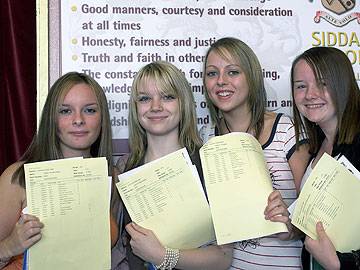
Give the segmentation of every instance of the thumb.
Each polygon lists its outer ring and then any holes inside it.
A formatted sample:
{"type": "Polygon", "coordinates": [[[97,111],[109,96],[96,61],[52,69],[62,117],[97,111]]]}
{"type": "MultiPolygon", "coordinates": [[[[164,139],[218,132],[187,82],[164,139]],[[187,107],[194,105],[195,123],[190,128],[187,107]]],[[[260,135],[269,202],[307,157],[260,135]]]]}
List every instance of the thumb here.
{"type": "Polygon", "coordinates": [[[127,232],[130,236],[132,238],[134,238],[137,234],[138,236],[139,232],[135,227],[134,224],[136,224],[132,222],[128,224],[125,227],[125,228],[127,232]]]}
{"type": "Polygon", "coordinates": [[[144,228],[137,224],[133,222],[131,223],[133,228],[133,229],[142,234],[145,235],[147,234],[149,230],[144,228]]]}

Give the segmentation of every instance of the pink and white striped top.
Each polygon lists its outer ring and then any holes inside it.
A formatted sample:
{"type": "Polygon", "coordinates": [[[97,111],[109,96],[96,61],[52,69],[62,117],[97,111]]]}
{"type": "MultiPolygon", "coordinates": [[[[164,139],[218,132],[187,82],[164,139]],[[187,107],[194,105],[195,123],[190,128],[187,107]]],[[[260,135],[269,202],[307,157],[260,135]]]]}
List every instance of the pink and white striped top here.
{"type": "MultiPolygon", "coordinates": [[[[268,236],[260,238],[235,243],[232,265],[230,269],[259,270],[292,269],[302,269],[301,264],[301,252],[303,244],[300,240],[282,241],[274,236],[268,236]]],[[[271,134],[268,141],[262,146],[273,183],[273,188],[279,190],[286,204],[290,205],[297,197],[294,180],[288,161],[295,150],[295,130],[291,118],[282,114],[278,114],[274,123],[271,134]]],[[[199,131],[204,142],[215,135],[215,127],[205,126],[199,131]]]]}

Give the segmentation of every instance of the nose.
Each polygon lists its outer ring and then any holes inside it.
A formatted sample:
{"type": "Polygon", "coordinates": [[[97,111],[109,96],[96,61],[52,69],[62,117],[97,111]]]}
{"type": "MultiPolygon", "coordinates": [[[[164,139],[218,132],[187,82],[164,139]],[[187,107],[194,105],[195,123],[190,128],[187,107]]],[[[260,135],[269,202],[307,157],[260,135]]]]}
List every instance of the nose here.
{"type": "Polygon", "coordinates": [[[81,112],[75,112],[74,114],[73,121],[73,125],[76,126],[80,126],[84,124],[85,123],[84,118],[81,112]]]}
{"type": "Polygon", "coordinates": [[[163,107],[163,105],[160,97],[154,97],[151,102],[151,110],[154,111],[162,111],[163,107]]]}
{"type": "Polygon", "coordinates": [[[217,83],[219,86],[223,86],[227,84],[227,78],[225,73],[221,72],[220,74],[219,72],[219,76],[217,82],[217,83]]]}
{"type": "Polygon", "coordinates": [[[316,85],[310,85],[307,89],[305,94],[305,98],[308,99],[314,99],[318,97],[319,95],[320,90],[318,86],[316,85]]]}

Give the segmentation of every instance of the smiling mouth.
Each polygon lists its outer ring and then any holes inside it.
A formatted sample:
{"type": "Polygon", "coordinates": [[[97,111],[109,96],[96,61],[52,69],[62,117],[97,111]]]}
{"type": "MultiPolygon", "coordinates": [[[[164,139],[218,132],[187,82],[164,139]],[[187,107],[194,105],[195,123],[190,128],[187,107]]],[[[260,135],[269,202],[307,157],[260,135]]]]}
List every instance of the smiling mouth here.
{"type": "Polygon", "coordinates": [[[71,135],[76,136],[84,136],[89,132],[83,131],[77,131],[75,132],[70,132],[71,135]]]}
{"type": "Polygon", "coordinates": [[[233,91],[221,90],[223,91],[218,91],[217,90],[216,95],[222,97],[227,97],[232,95],[233,93],[233,91]]]}
{"type": "Polygon", "coordinates": [[[309,105],[305,105],[306,108],[313,109],[320,108],[324,106],[324,104],[307,104],[309,105]]]}
{"type": "Polygon", "coordinates": [[[147,118],[150,120],[155,121],[157,121],[162,120],[167,118],[167,116],[152,116],[147,118]]]}

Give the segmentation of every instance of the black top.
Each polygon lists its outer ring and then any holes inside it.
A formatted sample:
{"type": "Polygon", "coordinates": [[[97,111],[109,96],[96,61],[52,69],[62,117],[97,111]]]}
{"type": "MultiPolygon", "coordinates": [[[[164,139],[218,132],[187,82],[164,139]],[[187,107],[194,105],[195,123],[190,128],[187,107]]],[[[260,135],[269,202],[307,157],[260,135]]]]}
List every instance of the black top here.
{"type": "MultiPolygon", "coordinates": [[[[360,133],[355,138],[352,144],[342,144],[338,146],[334,145],[332,153],[332,156],[335,157],[339,155],[341,156],[343,155],[353,164],[356,169],[360,171],[360,133]]],[[[341,270],[356,270],[360,269],[360,249],[351,253],[343,253],[337,252],[338,257],[340,261],[341,270]]]]}
{"type": "MultiPolygon", "coordinates": [[[[333,150],[331,156],[334,157],[340,156],[344,156],[352,163],[354,167],[360,171],[360,133],[354,139],[352,144],[348,144],[334,145],[333,150]]],[[[341,270],[360,270],[360,250],[349,253],[343,253],[337,252],[341,267],[341,270]]],[[[302,257],[304,270],[308,270],[310,264],[309,260],[309,256],[307,252],[304,247],[302,257]]]]}

